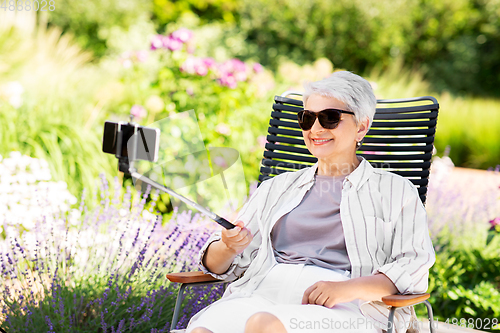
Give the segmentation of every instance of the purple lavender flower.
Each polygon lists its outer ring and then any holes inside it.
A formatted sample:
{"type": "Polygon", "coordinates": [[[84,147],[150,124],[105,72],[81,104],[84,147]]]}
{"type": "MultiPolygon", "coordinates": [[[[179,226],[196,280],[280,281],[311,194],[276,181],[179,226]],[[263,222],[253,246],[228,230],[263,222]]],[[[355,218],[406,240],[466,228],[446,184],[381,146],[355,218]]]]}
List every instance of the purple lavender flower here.
{"type": "MultiPolygon", "coordinates": [[[[22,331],[33,325],[33,318],[44,318],[49,330],[71,331],[80,328],[92,331],[100,330],[122,332],[129,327],[148,327],[164,333],[169,325],[167,319],[172,309],[164,307],[172,297],[175,285],[165,284],[165,274],[174,268],[195,269],[197,264],[195,258],[200,247],[216,226],[199,215],[175,210],[171,220],[163,226],[160,218],[155,220],[145,219],[142,213],[150,208],[145,205],[150,191],[135,197],[136,201],[132,204],[130,187],[122,197],[111,194],[106,179],[102,177],[100,191],[102,195],[96,194],[104,204],[92,210],[80,206],[82,222],[61,230],[51,224],[61,216],[48,214],[31,232],[34,240],[29,237],[14,239],[11,243],[0,241],[0,264],[2,276],[15,278],[20,283],[13,286],[6,284],[0,285],[0,293],[5,300],[15,300],[6,306],[0,305],[8,331],[22,331]],[[30,270],[18,268],[23,262],[30,262],[39,269],[30,270]],[[40,304],[36,300],[41,292],[46,296],[40,304]],[[192,232],[195,223],[197,232],[192,232]]],[[[205,295],[195,294],[191,303],[186,308],[186,321],[190,317],[190,313],[204,306],[195,298],[205,295]]]]}

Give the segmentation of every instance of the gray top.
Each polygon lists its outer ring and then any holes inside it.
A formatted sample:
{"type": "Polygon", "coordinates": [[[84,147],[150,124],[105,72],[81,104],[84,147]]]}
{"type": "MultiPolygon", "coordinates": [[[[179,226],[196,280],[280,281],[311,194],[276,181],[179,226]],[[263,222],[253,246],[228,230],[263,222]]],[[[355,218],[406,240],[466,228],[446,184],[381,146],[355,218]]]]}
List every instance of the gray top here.
{"type": "Polygon", "coordinates": [[[347,253],[340,213],[340,203],[342,192],[342,185],[346,176],[333,177],[316,175],[314,184],[298,206],[278,220],[272,230],[271,235],[275,258],[280,263],[290,263],[312,265],[333,269],[351,270],[351,265],[347,253]]]}

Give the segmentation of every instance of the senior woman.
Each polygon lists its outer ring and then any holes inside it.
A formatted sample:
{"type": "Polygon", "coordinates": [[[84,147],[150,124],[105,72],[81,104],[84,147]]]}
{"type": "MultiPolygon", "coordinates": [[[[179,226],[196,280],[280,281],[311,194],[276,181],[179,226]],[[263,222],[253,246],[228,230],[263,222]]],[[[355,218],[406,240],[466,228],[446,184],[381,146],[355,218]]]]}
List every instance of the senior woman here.
{"type": "MultiPolygon", "coordinates": [[[[372,123],[376,105],[376,100],[370,84],[364,79],[352,73],[344,71],[335,73],[326,79],[305,85],[304,108],[298,115],[305,143],[309,150],[319,160],[314,166],[295,172],[284,173],[262,183],[239,213],[235,228],[214,233],[199,253],[202,270],[220,279],[232,281],[222,298],[198,313],[190,321],[186,332],[232,332],[379,332],[387,325],[388,308],[380,301],[381,297],[392,294],[423,293],[428,287],[428,271],[434,262],[435,257],[427,226],[426,213],[416,189],[411,182],[395,174],[374,168],[363,158],[356,155],[356,150],[372,123]]],[[[414,309],[404,308],[396,311],[395,330],[403,333],[414,309]]]]}

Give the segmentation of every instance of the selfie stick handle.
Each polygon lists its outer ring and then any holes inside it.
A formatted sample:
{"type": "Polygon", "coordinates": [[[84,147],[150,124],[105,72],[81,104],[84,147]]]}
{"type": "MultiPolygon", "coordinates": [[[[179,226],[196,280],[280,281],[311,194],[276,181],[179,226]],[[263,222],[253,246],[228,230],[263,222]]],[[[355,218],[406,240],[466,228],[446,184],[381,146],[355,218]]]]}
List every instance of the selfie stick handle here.
{"type": "Polygon", "coordinates": [[[219,224],[227,229],[231,229],[235,227],[235,225],[225,219],[210,211],[198,204],[181,195],[170,189],[157,183],[150,179],[132,170],[131,175],[134,178],[139,179],[145,183],[157,189],[165,192],[174,197],[195,208],[202,213],[219,224]]]}

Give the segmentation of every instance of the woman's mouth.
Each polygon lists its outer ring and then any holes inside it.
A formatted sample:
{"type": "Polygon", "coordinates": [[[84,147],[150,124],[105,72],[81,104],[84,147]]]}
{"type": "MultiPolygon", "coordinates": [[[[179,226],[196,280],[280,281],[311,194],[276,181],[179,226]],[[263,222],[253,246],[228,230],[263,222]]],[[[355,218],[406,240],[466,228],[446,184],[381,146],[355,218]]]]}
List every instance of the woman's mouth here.
{"type": "Polygon", "coordinates": [[[313,143],[316,145],[322,145],[327,143],[333,140],[334,139],[312,139],[313,143]]]}

